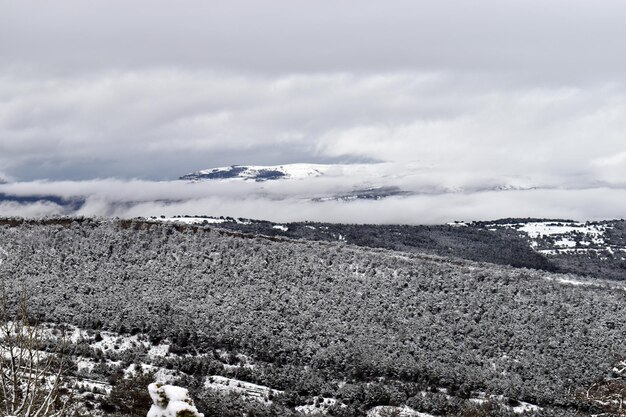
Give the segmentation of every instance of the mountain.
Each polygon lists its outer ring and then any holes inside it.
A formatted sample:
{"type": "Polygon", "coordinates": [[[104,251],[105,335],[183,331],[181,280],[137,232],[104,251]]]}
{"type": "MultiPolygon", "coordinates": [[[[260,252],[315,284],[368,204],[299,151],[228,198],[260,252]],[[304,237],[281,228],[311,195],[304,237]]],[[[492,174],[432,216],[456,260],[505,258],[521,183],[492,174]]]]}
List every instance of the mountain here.
{"type": "Polygon", "coordinates": [[[182,176],[178,179],[189,181],[214,180],[241,180],[262,182],[263,181],[285,179],[300,179],[321,176],[330,165],[312,164],[303,164],[289,164],[277,166],[250,166],[234,165],[227,167],[220,167],[196,171],[182,176]]]}
{"type": "MultiPolygon", "coordinates": [[[[360,164],[318,164],[299,163],[270,166],[248,165],[236,165],[199,170],[179,177],[179,180],[188,181],[193,183],[208,181],[238,181],[252,183],[261,183],[269,181],[289,182],[284,180],[311,181],[301,187],[300,198],[316,202],[340,201],[345,202],[360,200],[379,200],[391,197],[405,197],[418,194],[440,194],[493,191],[497,192],[516,191],[534,189],[532,180],[518,177],[488,178],[466,178],[460,182],[456,179],[443,179],[438,176],[438,166],[426,163],[410,163],[402,164],[382,163],[360,164]],[[315,181],[321,177],[324,181],[315,181]]],[[[260,186],[262,194],[266,195],[267,190],[260,186]]],[[[280,195],[280,188],[274,188],[280,195]]]]}
{"type": "Polygon", "coordinates": [[[426,163],[412,162],[403,164],[387,163],[349,164],[322,164],[300,163],[264,166],[260,165],[236,165],[199,170],[183,175],[177,179],[186,181],[237,180],[257,182],[294,179],[301,180],[323,177],[330,180],[334,180],[344,185],[349,184],[354,191],[397,188],[413,188],[413,191],[423,193],[455,193],[477,191],[515,191],[551,187],[549,183],[542,187],[529,177],[507,176],[496,178],[470,175],[457,178],[440,177],[440,166],[426,163]]]}

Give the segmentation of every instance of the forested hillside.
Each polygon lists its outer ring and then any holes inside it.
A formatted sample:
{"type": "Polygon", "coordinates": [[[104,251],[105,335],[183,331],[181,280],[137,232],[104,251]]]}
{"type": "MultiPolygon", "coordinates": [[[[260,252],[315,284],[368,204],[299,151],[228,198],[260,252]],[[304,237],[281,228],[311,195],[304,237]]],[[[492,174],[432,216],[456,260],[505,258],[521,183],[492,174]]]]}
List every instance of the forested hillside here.
{"type": "Polygon", "coordinates": [[[425,253],[462,258],[477,261],[522,267],[555,271],[556,267],[543,255],[532,250],[525,239],[513,231],[502,229],[495,232],[482,227],[461,227],[454,225],[438,225],[424,226],[402,225],[339,224],[307,222],[291,223],[283,225],[257,220],[237,221],[232,220],[220,223],[220,227],[249,233],[321,241],[339,241],[360,246],[389,249],[399,251],[425,253]]]}
{"type": "Polygon", "coordinates": [[[580,223],[568,220],[530,219],[504,219],[496,221],[463,223],[459,222],[443,225],[418,226],[412,225],[360,225],[304,222],[279,225],[267,221],[226,219],[220,227],[251,233],[313,240],[340,241],[361,246],[389,249],[408,252],[428,253],[511,266],[538,269],[553,272],[573,273],[601,279],[626,280],[626,222],[619,220],[580,223]]]}
{"type": "MultiPolygon", "coordinates": [[[[178,353],[208,354],[218,349],[242,353],[259,365],[241,369],[235,376],[304,398],[319,395],[336,398],[350,406],[335,412],[356,415],[371,407],[394,403],[441,415],[450,410],[428,406],[420,392],[445,388],[450,396],[467,399],[476,393],[503,395],[514,401],[521,400],[563,414],[579,407],[572,392],[607,373],[625,348],[626,291],[600,282],[581,282],[579,277],[436,256],[354,246],[339,242],[321,242],[252,236],[208,227],[140,221],[100,221],[81,219],[38,221],[3,220],[0,230],[0,274],[11,294],[26,294],[32,307],[46,322],[71,323],[86,329],[147,334],[154,343],[167,338],[178,353]]],[[[189,368],[189,359],[168,365],[189,368]]],[[[203,379],[207,370],[187,371],[203,379]]]]}

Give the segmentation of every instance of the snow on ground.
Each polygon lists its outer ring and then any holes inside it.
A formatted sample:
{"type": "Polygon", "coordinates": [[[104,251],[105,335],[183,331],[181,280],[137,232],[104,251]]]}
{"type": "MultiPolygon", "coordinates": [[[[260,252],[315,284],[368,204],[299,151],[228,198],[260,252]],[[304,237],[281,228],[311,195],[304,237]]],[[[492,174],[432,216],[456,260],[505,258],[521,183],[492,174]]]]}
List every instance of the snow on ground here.
{"type": "Polygon", "coordinates": [[[187,224],[218,224],[226,222],[227,220],[213,217],[167,217],[165,218],[154,218],[150,219],[162,222],[173,222],[187,224]]]}
{"type": "Polygon", "coordinates": [[[542,408],[536,405],[520,401],[519,405],[514,407],[510,407],[512,411],[519,414],[529,412],[537,412],[542,410],[542,408]]]}
{"type": "MultiPolygon", "coordinates": [[[[178,371],[172,370],[143,363],[141,365],[142,372],[150,372],[154,373],[154,377],[156,381],[163,383],[170,383],[178,379],[182,374],[178,371]]],[[[137,374],[138,369],[136,364],[132,364],[127,368],[123,370],[125,378],[129,378],[137,374]]]]}
{"type": "Polygon", "coordinates": [[[476,395],[478,396],[474,398],[470,398],[469,402],[470,401],[477,404],[482,404],[490,400],[494,400],[501,404],[506,408],[518,414],[529,412],[537,412],[543,410],[542,408],[536,405],[527,402],[519,401],[517,406],[511,406],[506,404],[506,398],[501,395],[496,396],[494,395],[487,396],[486,394],[481,392],[476,395]]]}
{"type": "Polygon", "coordinates": [[[280,230],[285,232],[289,230],[287,226],[281,225],[274,225],[273,228],[274,229],[280,230]]]}
{"type": "Polygon", "coordinates": [[[593,284],[591,283],[573,279],[559,278],[554,281],[569,285],[578,286],[588,286],[593,284]]]}
{"type": "Polygon", "coordinates": [[[605,241],[605,231],[611,229],[611,225],[589,222],[585,223],[562,221],[535,222],[500,224],[488,224],[487,228],[494,231],[500,228],[514,229],[527,235],[530,239],[531,248],[544,255],[553,256],[561,254],[576,254],[608,252],[612,254],[616,252],[626,251],[626,248],[611,246],[605,241]]]}
{"type": "Polygon", "coordinates": [[[450,222],[446,224],[447,226],[458,227],[468,227],[467,223],[460,221],[453,221],[455,222],[450,222]]]}
{"type": "Polygon", "coordinates": [[[102,332],[100,333],[102,340],[96,342],[90,343],[91,348],[100,349],[103,351],[108,351],[112,350],[117,351],[125,351],[142,345],[147,348],[149,345],[149,341],[140,341],[137,335],[131,336],[121,336],[117,334],[108,332],[102,332]]]}
{"type": "Polygon", "coordinates": [[[235,355],[237,364],[227,363],[232,361],[231,355],[228,351],[224,351],[219,349],[217,351],[222,362],[222,366],[226,369],[236,369],[241,368],[254,369],[256,366],[249,357],[245,355],[240,353],[235,355]]]}
{"type": "Polygon", "coordinates": [[[394,412],[398,412],[400,417],[436,417],[434,415],[419,412],[407,406],[402,407],[384,406],[378,406],[369,410],[366,417],[381,417],[389,414],[394,412]]]}
{"type": "Polygon", "coordinates": [[[161,344],[159,345],[151,345],[148,351],[148,356],[152,358],[159,357],[163,357],[168,356],[170,347],[169,345],[161,344]]]}
{"type": "MultiPolygon", "coordinates": [[[[606,226],[602,225],[588,223],[566,222],[531,222],[527,223],[523,223],[521,227],[517,227],[517,229],[526,233],[533,239],[543,236],[562,235],[573,233],[579,233],[592,236],[601,237],[607,228],[606,226]]],[[[506,225],[510,227],[520,226],[519,225],[506,225]]]]}
{"type": "Polygon", "coordinates": [[[214,375],[206,378],[204,387],[221,391],[234,392],[244,396],[256,399],[266,404],[272,404],[271,398],[275,395],[283,394],[284,392],[267,387],[221,376],[214,375]]]}
{"type": "Polygon", "coordinates": [[[555,242],[553,246],[560,248],[572,248],[576,247],[576,241],[566,238],[561,238],[560,240],[555,242]]]}
{"type": "Polygon", "coordinates": [[[566,275],[562,276],[556,276],[554,277],[545,275],[541,278],[548,281],[553,281],[565,285],[579,286],[598,287],[607,288],[613,290],[626,291],[626,286],[620,285],[614,285],[615,281],[610,281],[595,279],[592,281],[588,281],[581,279],[577,275],[575,279],[571,276],[566,275]]]}
{"type": "Polygon", "coordinates": [[[92,372],[96,365],[94,361],[90,360],[86,360],[82,359],[84,360],[79,360],[76,362],[77,370],[79,371],[92,372]]]}
{"type": "Polygon", "coordinates": [[[88,392],[92,392],[96,391],[102,394],[108,394],[112,391],[112,386],[104,382],[92,380],[84,379],[78,379],[75,388],[79,391],[88,392]]]}
{"type": "Polygon", "coordinates": [[[72,325],[67,325],[60,326],[50,323],[43,323],[43,336],[53,338],[64,338],[73,343],[77,343],[82,340],[86,341],[92,349],[98,349],[104,352],[110,351],[121,352],[142,346],[147,350],[147,354],[151,358],[170,356],[170,345],[166,343],[154,345],[149,342],[147,335],[140,334],[134,335],[122,335],[112,332],[105,331],[97,332],[83,330],[72,325]],[[96,334],[99,335],[98,339],[96,342],[96,334]]]}

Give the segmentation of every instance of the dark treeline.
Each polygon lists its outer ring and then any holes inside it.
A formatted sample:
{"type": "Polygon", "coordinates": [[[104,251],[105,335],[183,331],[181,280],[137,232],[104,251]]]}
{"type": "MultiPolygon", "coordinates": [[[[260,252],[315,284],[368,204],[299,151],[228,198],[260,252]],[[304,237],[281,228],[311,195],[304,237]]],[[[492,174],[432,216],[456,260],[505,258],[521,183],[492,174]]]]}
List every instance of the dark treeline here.
{"type": "Polygon", "coordinates": [[[233,221],[222,223],[219,227],[248,233],[272,236],[286,236],[292,238],[319,241],[343,241],[350,244],[374,248],[381,248],[399,251],[436,254],[436,255],[456,257],[475,261],[552,271],[558,268],[542,255],[532,250],[525,239],[512,230],[502,230],[493,231],[474,226],[464,227],[449,225],[421,226],[403,225],[369,225],[318,223],[311,222],[286,224],[288,230],[274,229],[275,223],[254,220],[243,223],[233,221]]]}
{"type": "MultiPolygon", "coordinates": [[[[305,223],[286,223],[287,230],[273,228],[277,224],[265,221],[253,220],[243,223],[232,220],[219,225],[220,227],[249,233],[321,241],[336,241],[341,240],[353,245],[409,252],[428,253],[490,263],[543,270],[551,272],[572,273],[603,279],[618,280],[626,280],[626,251],[612,252],[608,247],[626,248],[626,222],[619,220],[592,223],[609,226],[603,235],[604,244],[600,246],[582,246],[579,248],[594,250],[578,253],[557,253],[547,257],[533,250],[527,235],[505,226],[513,224],[522,225],[527,222],[536,222],[571,223],[571,220],[526,219],[505,219],[489,222],[471,222],[463,226],[455,225],[416,226],[408,225],[359,225],[305,222],[305,223]]],[[[546,237],[537,241],[542,248],[551,249],[555,238],[546,237]]],[[[574,233],[567,237],[576,240],[582,238],[574,233]]]]}

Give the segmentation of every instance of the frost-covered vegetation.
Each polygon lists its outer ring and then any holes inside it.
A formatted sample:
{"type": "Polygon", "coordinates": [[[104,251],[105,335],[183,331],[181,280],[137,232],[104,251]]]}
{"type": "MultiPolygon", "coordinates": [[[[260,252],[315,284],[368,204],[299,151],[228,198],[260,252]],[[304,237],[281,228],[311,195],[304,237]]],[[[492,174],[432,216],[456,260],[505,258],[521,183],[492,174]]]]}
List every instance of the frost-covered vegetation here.
{"type": "Polygon", "coordinates": [[[567,415],[592,409],[574,392],[607,375],[616,359],[624,354],[626,291],[598,281],[576,286],[567,282],[581,277],[445,257],[336,243],[255,236],[203,226],[141,221],[97,221],[85,219],[62,219],[37,222],[4,221],[0,231],[3,262],[0,271],[9,292],[28,293],[31,308],[42,321],[73,324],[83,330],[67,329],[74,336],[71,354],[77,365],[73,372],[91,386],[93,410],[111,415],[145,415],[148,409],[120,409],[120,404],[151,404],[144,387],[158,378],[190,389],[198,410],[206,415],[301,415],[315,411],[341,416],[402,412],[408,410],[435,415],[514,415],[521,405],[531,413],[567,415]],[[211,385],[228,380],[227,390],[211,385]]]}
{"type": "Polygon", "coordinates": [[[199,413],[188,393],[187,389],[171,385],[165,385],[158,383],[153,383],[148,386],[148,390],[153,403],[146,417],[204,417],[204,414],[199,413]]]}
{"type": "MultiPolygon", "coordinates": [[[[477,224],[467,227],[457,227],[453,225],[427,226],[392,225],[360,225],[305,222],[301,223],[277,224],[266,221],[226,218],[215,218],[205,217],[206,224],[221,220],[220,228],[256,235],[260,234],[273,237],[284,237],[317,241],[342,242],[365,247],[390,249],[396,251],[426,253],[444,256],[449,256],[485,262],[553,271],[557,268],[542,255],[529,246],[527,240],[514,231],[502,229],[496,233],[477,224]]],[[[198,217],[178,217],[176,221],[201,223],[203,219],[198,217]]],[[[154,218],[154,220],[169,220],[154,218]]]]}
{"type": "Polygon", "coordinates": [[[474,226],[489,228],[497,233],[504,231],[515,230],[521,237],[526,239],[533,250],[545,256],[559,271],[576,273],[599,278],[617,280],[626,280],[626,222],[620,220],[593,222],[577,222],[565,220],[553,220],[535,221],[528,219],[512,219],[491,224],[485,223],[474,224],[474,226]]]}
{"type": "MultiPolygon", "coordinates": [[[[602,279],[626,280],[626,222],[619,220],[581,223],[569,220],[531,219],[505,219],[493,222],[456,222],[445,225],[427,226],[393,225],[361,225],[314,223],[310,222],[279,225],[264,221],[253,220],[204,218],[207,223],[218,220],[223,223],[221,227],[248,233],[323,241],[341,241],[360,246],[390,249],[400,251],[426,253],[519,267],[525,267],[553,272],[574,273],[602,279]]],[[[179,221],[192,221],[183,216],[179,221]]],[[[194,222],[202,222],[201,218],[194,218],[194,222]]]]}

